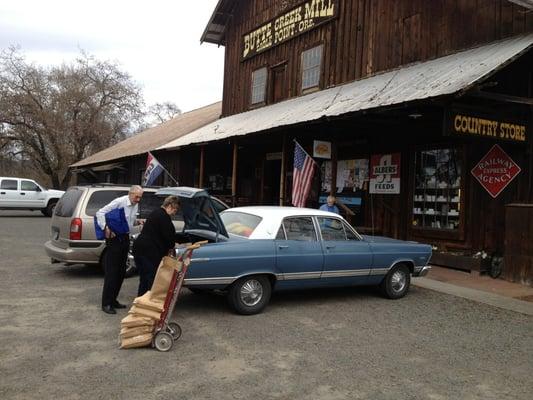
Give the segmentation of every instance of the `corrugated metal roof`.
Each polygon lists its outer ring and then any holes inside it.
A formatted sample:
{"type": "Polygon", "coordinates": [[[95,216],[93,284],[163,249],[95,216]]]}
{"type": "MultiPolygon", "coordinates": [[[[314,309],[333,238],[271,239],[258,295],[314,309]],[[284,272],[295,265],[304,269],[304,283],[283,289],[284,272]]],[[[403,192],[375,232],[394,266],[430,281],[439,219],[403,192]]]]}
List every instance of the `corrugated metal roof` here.
{"type": "Polygon", "coordinates": [[[209,142],[295,124],[317,120],[324,117],[332,117],[354,112],[453,94],[467,89],[510,61],[533,45],[533,33],[493,43],[432,60],[411,65],[347,84],[324,90],[257,109],[223,118],[159,147],[159,149],[168,149],[180,147],[195,143],[209,142]]]}
{"type": "Polygon", "coordinates": [[[153,150],[160,146],[189,133],[218,119],[221,113],[221,101],[213,104],[182,114],[164,123],[139,133],[108,148],[92,155],[71,165],[71,167],[77,167],[95,164],[140,154],[153,150]]]}
{"type": "Polygon", "coordinates": [[[533,10],[533,0],[508,0],[527,9],[532,10],[533,10]]]}

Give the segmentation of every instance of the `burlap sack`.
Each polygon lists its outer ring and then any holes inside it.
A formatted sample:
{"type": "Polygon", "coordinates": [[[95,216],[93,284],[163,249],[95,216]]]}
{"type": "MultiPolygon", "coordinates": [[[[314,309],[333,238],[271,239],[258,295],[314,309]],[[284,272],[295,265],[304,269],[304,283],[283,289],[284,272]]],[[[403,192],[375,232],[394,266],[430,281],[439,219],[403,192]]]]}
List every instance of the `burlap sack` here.
{"type": "Polygon", "coordinates": [[[130,309],[129,313],[134,315],[138,315],[138,316],[151,318],[157,322],[160,318],[161,312],[152,310],[151,309],[147,309],[139,305],[133,305],[130,309]]]}
{"type": "Polygon", "coordinates": [[[151,300],[155,302],[164,303],[174,271],[181,271],[183,264],[176,259],[169,257],[164,256],[158,268],[151,290],[151,300]]]}
{"type": "Polygon", "coordinates": [[[129,338],[149,333],[151,334],[153,332],[154,328],[153,326],[141,326],[137,327],[122,327],[120,334],[121,339],[129,338]]]}
{"type": "Polygon", "coordinates": [[[133,303],[136,305],[140,306],[143,308],[152,310],[160,312],[163,310],[164,306],[164,302],[159,301],[155,301],[152,299],[152,295],[151,291],[147,291],[144,295],[136,298],[135,299],[133,303]]]}
{"type": "Polygon", "coordinates": [[[150,333],[146,333],[148,334],[144,334],[128,338],[125,338],[121,340],[121,344],[120,348],[124,349],[131,348],[142,347],[147,346],[151,344],[153,335],[150,333]]]}
{"type": "Polygon", "coordinates": [[[121,320],[121,327],[130,327],[147,326],[151,326],[153,327],[156,323],[157,321],[149,317],[138,315],[131,313],[128,314],[128,315],[121,320]]]}

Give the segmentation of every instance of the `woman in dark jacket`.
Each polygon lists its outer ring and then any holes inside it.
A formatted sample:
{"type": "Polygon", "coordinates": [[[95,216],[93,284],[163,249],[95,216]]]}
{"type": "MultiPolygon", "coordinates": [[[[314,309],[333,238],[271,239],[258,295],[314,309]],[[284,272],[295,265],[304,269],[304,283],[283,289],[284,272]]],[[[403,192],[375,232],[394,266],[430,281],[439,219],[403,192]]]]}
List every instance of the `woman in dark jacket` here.
{"type": "Polygon", "coordinates": [[[133,251],[134,259],[140,275],[140,280],[138,292],[138,296],[142,296],[146,292],[151,289],[157,270],[162,258],[167,255],[175,247],[175,228],[172,222],[171,216],[175,215],[180,207],[179,199],[175,196],[168,196],[164,201],[161,207],[153,211],[148,217],[144,225],[140,234],[133,244],[133,251]]]}

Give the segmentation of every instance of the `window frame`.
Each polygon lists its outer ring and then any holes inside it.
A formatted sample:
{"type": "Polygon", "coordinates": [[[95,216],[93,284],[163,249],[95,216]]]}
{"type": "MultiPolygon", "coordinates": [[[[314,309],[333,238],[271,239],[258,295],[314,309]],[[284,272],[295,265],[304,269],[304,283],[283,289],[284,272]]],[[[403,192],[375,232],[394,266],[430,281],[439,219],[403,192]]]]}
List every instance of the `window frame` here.
{"type": "Polygon", "coordinates": [[[265,105],[267,100],[267,91],[269,78],[269,74],[268,67],[264,65],[260,67],[253,70],[251,74],[250,87],[250,97],[249,99],[251,108],[259,107],[265,105]],[[264,70],[265,74],[265,79],[262,90],[263,91],[262,100],[254,102],[254,87],[256,87],[259,85],[254,85],[254,74],[258,72],[264,70]]]}
{"type": "Polygon", "coordinates": [[[19,180],[18,179],[14,179],[6,178],[7,179],[2,179],[0,182],[0,188],[1,190],[5,190],[18,191],[20,186],[19,184],[19,180]],[[5,188],[1,186],[6,182],[15,182],[16,186],[15,184],[16,188],[15,189],[9,188],[5,188]]]}
{"type": "MultiPolygon", "coordinates": [[[[314,235],[314,240],[310,240],[310,242],[320,242],[321,240],[321,235],[319,238],[319,231],[317,230],[316,221],[314,217],[315,216],[305,215],[299,215],[295,216],[288,216],[283,218],[281,222],[281,226],[283,226],[283,230],[285,235],[285,240],[290,240],[306,242],[303,240],[289,239],[287,233],[287,231],[284,225],[285,221],[289,220],[290,219],[305,218],[309,218],[311,221],[313,227],[314,235]]],[[[276,235],[277,237],[277,232],[276,235]]]]}
{"type": "Polygon", "coordinates": [[[421,237],[427,237],[439,239],[465,240],[466,210],[466,200],[468,196],[468,186],[466,181],[468,177],[467,170],[467,153],[466,145],[447,142],[443,143],[417,146],[413,146],[410,151],[411,155],[410,159],[409,200],[409,212],[408,229],[410,238],[416,240],[421,237]],[[459,218],[459,228],[453,230],[449,229],[426,227],[419,227],[412,224],[414,216],[414,198],[416,190],[416,179],[417,167],[416,162],[418,153],[425,151],[436,150],[443,150],[446,149],[453,149],[458,151],[458,157],[461,162],[461,182],[459,187],[461,194],[459,204],[460,209],[459,218]]]}
{"type": "Polygon", "coordinates": [[[307,48],[301,52],[300,59],[300,83],[299,87],[301,94],[309,93],[321,89],[322,85],[323,78],[324,58],[324,42],[319,42],[307,48]],[[318,48],[321,47],[320,56],[320,61],[318,65],[318,80],[316,84],[308,87],[304,87],[304,73],[310,69],[304,69],[304,55],[309,52],[318,48]]]}

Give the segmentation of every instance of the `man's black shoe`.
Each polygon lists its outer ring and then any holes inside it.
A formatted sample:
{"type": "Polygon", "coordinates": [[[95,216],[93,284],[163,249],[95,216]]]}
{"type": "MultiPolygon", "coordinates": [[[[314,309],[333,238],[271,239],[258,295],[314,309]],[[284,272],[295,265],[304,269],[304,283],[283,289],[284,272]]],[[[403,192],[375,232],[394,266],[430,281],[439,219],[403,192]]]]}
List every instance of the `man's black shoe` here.
{"type": "Polygon", "coordinates": [[[122,304],[117,301],[115,301],[113,305],[114,308],[117,309],[123,309],[127,307],[126,305],[122,304]]]}
{"type": "Polygon", "coordinates": [[[102,306],[102,311],[103,311],[108,314],[116,314],[116,311],[114,307],[109,305],[105,305],[107,306],[102,306]]]}

